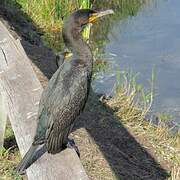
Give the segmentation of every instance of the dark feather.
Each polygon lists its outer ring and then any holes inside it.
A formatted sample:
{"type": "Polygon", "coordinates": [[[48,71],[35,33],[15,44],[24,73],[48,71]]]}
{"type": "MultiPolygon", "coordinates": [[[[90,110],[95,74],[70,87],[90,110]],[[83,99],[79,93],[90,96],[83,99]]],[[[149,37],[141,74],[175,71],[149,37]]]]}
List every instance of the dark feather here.
{"type": "Polygon", "coordinates": [[[19,174],[24,174],[26,169],[39,158],[44,154],[47,150],[45,145],[32,145],[28,151],[18,165],[16,169],[16,172],[19,174]]]}

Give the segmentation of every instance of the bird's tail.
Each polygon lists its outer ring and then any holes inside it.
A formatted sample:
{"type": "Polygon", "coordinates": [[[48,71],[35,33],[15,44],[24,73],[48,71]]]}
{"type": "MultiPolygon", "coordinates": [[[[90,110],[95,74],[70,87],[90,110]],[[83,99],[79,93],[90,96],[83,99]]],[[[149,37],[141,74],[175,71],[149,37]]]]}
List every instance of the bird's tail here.
{"type": "Polygon", "coordinates": [[[30,149],[28,151],[20,162],[16,168],[16,172],[19,174],[24,174],[26,169],[34,162],[39,158],[46,152],[46,148],[45,145],[31,145],[30,149]]]}

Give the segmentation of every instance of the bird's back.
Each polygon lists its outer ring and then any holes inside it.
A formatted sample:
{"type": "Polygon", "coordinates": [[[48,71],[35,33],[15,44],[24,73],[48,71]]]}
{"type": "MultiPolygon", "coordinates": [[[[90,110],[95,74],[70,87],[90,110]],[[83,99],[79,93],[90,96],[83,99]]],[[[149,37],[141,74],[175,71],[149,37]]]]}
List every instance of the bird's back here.
{"type": "Polygon", "coordinates": [[[33,144],[40,144],[45,143],[49,152],[51,153],[55,153],[59,152],[62,148],[63,144],[65,144],[68,136],[70,132],[74,121],[80,112],[83,108],[86,101],[87,97],[88,82],[87,71],[84,65],[80,63],[80,59],[67,62],[63,63],[62,65],[56,72],[50,80],[47,87],[44,91],[41,98],[39,107],[39,111],[38,115],[39,121],[36,133],[33,144]]]}

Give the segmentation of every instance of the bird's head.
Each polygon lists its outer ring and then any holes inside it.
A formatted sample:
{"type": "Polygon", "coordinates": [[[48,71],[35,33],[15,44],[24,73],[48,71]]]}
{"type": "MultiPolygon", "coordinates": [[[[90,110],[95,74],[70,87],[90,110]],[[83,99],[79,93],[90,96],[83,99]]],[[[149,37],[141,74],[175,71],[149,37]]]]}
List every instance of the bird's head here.
{"type": "Polygon", "coordinates": [[[113,10],[97,11],[90,9],[81,9],[74,12],[68,17],[64,23],[62,31],[63,39],[67,47],[73,50],[72,47],[77,49],[78,48],[79,48],[78,50],[79,52],[81,48],[78,47],[80,47],[79,44],[80,43],[82,39],[81,37],[81,33],[80,33],[85,25],[95,22],[97,19],[103,16],[114,13],[113,10]],[[78,41],[80,42],[77,42],[78,41]]]}
{"type": "Polygon", "coordinates": [[[81,9],[79,10],[78,10],[73,13],[72,14],[71,16],[76,24],[77,25],[80,27],[81,27],[89,23],[93,23],[98,19],[103,16],[110,14],[113,14],[114,13],[113,10],[97,11],[90,9],[81,9]]]}
{"type": "Polygon", "coordinates": [[[71,29],[77,31],[77,30],[80,31],[82,30],[83,26],[90,23],[94,23],[97,19],[101,17],[109,14],[113,14],[114,13],[113,10],[97,11],[90,9],[81,9],[79,10],[78,10],[72,13],[67,19],[64,24],[64,28],[63,29],[65,33],[66,31],[71,29]]]}

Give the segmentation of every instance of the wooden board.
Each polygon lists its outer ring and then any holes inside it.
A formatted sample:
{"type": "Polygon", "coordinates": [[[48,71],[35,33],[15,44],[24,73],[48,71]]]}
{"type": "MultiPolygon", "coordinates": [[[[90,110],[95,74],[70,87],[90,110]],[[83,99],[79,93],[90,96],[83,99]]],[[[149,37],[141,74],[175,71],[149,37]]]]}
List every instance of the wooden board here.
{"type": "Polygon", "coordinates": [[[5,126],[6,128],[7,116],[6,111],[4,105],[5,101],[4,103],[4,93],[2,92],[0,92],[0,150],[3,146],[4,140],[5,126]]]}
{"type": "MultiPolygon", "coordinates": [[[[9,118],[21,153],[23,156],[30,146],[35,132],[37,122],[36,119],[40,97],[43,89],[32,68],[30,61],[26,55],[21,45],[19,40],[15,40],[10,34],[3,24],[0,21],[0,92],[4,92],[5,100],[5,105],[7,112],[9,118]]],[[[76,153],[72,150],[69,149],[55,155],[45,154],[37,161],[27,170],[27,175],[30,180],[50,180],[48,179],[57,180],[87,180],[88,178],[86,174],[76,153]]]]}

